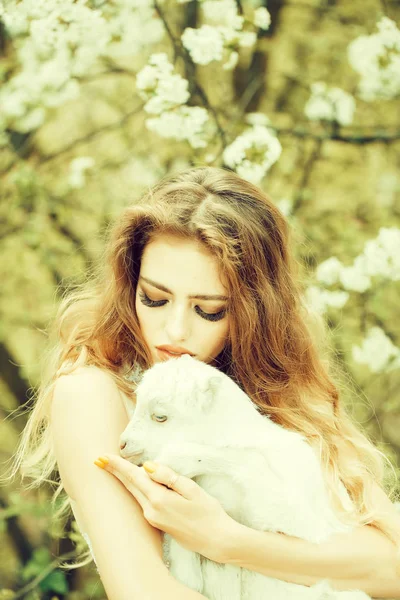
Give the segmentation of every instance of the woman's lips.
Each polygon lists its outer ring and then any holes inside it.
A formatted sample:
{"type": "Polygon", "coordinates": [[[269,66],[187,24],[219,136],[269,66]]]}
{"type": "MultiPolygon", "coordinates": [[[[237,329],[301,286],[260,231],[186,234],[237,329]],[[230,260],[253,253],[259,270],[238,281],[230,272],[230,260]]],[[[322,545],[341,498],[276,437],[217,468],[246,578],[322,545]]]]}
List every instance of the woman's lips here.
{"type": "Polygon", "coordinates": [[[158,351],[159,356],[162,360],[166,360],[170,358],[178,358],[183,355],[181,354],[185,354],[187,353],[177,354],[173,354],[165,350],[160,350],[162,349],[157,348],[157,353],[158,351]]]}

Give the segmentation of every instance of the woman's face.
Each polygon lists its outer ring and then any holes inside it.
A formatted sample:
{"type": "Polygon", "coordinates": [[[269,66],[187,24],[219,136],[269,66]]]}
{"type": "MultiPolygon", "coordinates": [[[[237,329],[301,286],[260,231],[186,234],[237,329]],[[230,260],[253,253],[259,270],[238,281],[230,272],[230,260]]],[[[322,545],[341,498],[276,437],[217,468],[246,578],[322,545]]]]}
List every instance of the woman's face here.
{"type": "Polygon", "coordinates": [[[141,330],[153,358],[153,363],[164,361],[166,357],[158,353],[157,346],[166,345],[183,347],[201,361],[212,364],[227,343],[229,329],[229,316],[226,312],[227,300],[221,299],[208,300],[188,297],[198,295],[218,295],[227,297],[227,291],[219,278],[216,261],[206,248],[196,241],[184,239],[173,235],[161,234],[147,244],[143,252],[135,302],[136,310],[141,330]]]}

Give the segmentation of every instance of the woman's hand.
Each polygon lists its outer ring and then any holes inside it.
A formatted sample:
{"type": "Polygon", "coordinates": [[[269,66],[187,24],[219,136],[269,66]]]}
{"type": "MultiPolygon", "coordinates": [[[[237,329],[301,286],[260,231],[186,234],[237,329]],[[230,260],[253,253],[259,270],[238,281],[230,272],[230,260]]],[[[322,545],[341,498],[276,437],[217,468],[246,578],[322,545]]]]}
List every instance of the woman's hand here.
{"type": "Polygon", "coordinates": [[[95,464],[117,477],[141,505],[145,519],[153,526],[169,534],[186,549],[196,552],[216,562],[222,562],[222,558],[225,554],[223,545],[229,538],[236,522],[225,512],[219,501],[205,491],[192,480],[180,474],[173,486],[173,490],[166,487],[178,474],[169,467],[158,463],[144,463],[144,467],[138,467],[120,456],[111,454],[106,454],[96,460],[95,464]],[[152,466],[156,467],[152,473],[144,469],[152,466]]]}

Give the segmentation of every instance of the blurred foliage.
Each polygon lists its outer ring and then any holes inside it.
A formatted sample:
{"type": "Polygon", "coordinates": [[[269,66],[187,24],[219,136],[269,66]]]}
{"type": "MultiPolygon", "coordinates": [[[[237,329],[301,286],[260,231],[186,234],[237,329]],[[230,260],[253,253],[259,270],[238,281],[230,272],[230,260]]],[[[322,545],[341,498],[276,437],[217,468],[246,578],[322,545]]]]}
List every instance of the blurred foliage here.
{"type": "MultiPolygon", "coordinates": [[[[144,106],[135,89],[135,73],[146,64],[149,53],[171,49],[171,39],[166,39],[126,61],[120,68],[107,64],[101,73],[81,80],[81,96],[51,111],[43,125],[32,133],[9,132],[8,142],[0,148],[0,282],[0,461],[5,466],[16,447],[27,417],[14,415],[14,410],[28,401],[40,380],[41,358],[46,342],[46,328],[64,291],[87,274],[102,247],[104,231],[112,218],[163,175],[206,162],[204,156],[185,143],[164,139],[146,129],[144,106]],[[71,180],[71,163],[76,157],[93,157],[95,166],[89,170],[81,187],[71,180]]],[[[355,94],[357,77],[346,62],[346,49],[351,40],[372,31],[377,20],[385,14],[396,20],[400,15],[400,3],[388,0],[320,1],[312,0],[280,2],[276,0],[267,3],[272,17],[271,29],[258,37],[257,48],[242,56],[233,76],[214,65],[191,67],[197,80],[231,138],[240,132],[246,111],[265,113],[277,128],[284,152],[260,186],[278,203],[289,202],[288,220],[303,242],[292,251],[311,270],[333,255],[348,265],[362,250],[365,242],[376,235],[381,226],[400,226],[399,129],[398,101],[367,102],[357,99],[357,125],[338,131],[331,125],[306,122],[304,108],[312,81],[324,81],[355,94]]],[[[94,565],[67,571],[58,568],[61,560],[74,556],[75,546],[86,548],[72,517],[65,523],[56,522],[50,507],[51,487],[26,492],[17,480],[0,491],[0,599],[23,598],[27,600],[75,600],[106,598],[94,565]]],[[[335,358],[352,390],[343,397],[354,419],[398,467],[400,452],[399,371],[374,373],[352,360],[351,347],[362,338],[369,324],[378,323],[399,346],[398,286],[389,280],[361,295],[353,294],[343,310],[329,308],[326,317],[334,336],[335,358]]],[[[163,6],[173,31],[195,25],[194,2],[176,7],[172,1],[163,6]]],[[[6,41],[0,55],[0,77],[4,81],[16,64],[11,40],[6,41]]],[[[209,164],[221,165],[220,155],[209,164]]],[[[184,66],[177,55],[176,65],[184,66]]]]}

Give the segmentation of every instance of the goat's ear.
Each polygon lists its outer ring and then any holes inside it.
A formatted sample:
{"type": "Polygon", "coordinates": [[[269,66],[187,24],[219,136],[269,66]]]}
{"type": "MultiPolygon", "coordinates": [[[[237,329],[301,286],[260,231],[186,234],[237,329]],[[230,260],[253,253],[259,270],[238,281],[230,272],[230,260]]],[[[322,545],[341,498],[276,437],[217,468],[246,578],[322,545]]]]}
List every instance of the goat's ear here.
{"type": "Polygon", "coordinates": [[[218,376],[214,376],[210,378],[208,382],[209,386],[208,386],[211,393],[213,397],[214,397],[216,393],[217,393],[219,388],[222,383],[222,378],[218,376]]]}
{"type": "Polygon", "coordinates": [[[213,376],[203,381],[200,387],[200,391],[203,395],[203,403],[204,401],[204,395],[206,395],[211,403],[215,398],[219,388],[222,383],[222,378],[218,376],[213,376]]]}

